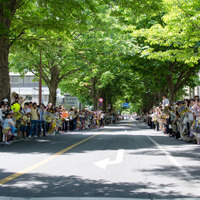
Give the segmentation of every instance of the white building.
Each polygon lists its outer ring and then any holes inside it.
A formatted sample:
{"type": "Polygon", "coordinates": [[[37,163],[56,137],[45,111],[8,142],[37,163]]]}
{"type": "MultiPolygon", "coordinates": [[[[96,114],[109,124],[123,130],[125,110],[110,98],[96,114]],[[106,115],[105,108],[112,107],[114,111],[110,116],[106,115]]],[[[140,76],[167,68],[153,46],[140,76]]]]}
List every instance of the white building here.
{"type": "MultiPolygon", "coordinates": [[[[23,77],[20,77],[20,74],[16,73],[10,73],[10,79],[11,89],[11,93],[14,92],[18,93],[23,99],[28,99],[25,101],[39,102],[39,80],[33,74],[29,72],[23,77]]],[[[67,94],[63,96],[60,95],[60,91],[58,88],[57,103],[60,104],[64,105],[68,107],[72,106],[79,107],[79,103],[78,99],[67,94]]],[[[42,104],[43,102],[46,106],[48,104],[49,100],[49,89],[47,86],[43,85],[42,86],[42,104]]]]}
{"type": "MultiPolygon", "coordinates": [[[[188,99],[195,97],[193,96],[200,96],[200,86],[198,86],[194,88],[187,87],[185,88],[186,90],[186,94],[185,98],[189,98],[188,99]]],[[[200,72],[199,74],[199,80],[200,78],[200,72]]]]}

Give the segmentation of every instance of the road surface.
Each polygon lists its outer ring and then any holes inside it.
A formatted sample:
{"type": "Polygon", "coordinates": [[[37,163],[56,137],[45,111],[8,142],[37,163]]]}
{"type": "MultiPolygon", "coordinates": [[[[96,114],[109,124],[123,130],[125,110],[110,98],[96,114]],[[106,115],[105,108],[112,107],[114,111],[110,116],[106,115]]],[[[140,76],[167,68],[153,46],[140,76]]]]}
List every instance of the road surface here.
{"type": "Polygon", "coordinates": [[[144,123],[126,120],[114,125],[107,126],[103,129],[88,130],[72,132],[66,134],[41,138],[36,138],[29,141],[22,141],[14,143],[9,146],[0,146],[0,199],[48,199],[92,199],[109,199],[170,199],[187,198],[200,199],[200,146],[179,141],[174,138],[170,138],[166,135],[160,133],[156,133],[152,130],[148,129],[144,123]]]}

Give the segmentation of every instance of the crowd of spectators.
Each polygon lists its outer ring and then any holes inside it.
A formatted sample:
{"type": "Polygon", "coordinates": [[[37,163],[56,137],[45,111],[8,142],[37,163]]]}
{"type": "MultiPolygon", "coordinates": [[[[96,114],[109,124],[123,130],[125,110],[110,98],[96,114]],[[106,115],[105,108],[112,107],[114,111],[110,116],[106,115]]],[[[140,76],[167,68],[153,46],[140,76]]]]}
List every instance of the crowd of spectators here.
{"type": "Polygon", "coordinates": [[[199,96],[195,96],[194,98],[189,99],[185,99],[171,104],[167,98],[166,99],[166,95],[163,95],[163,99],[159,106],[154,106],[148,113],[144,114],[141,116],[141,120],[146,122],[150,128],[155,129],[153,130],[158,131],[169,135],[169,137],[174,137],[179,140],[183,140],[187,142],[200,144],[200,103],[199,96]]]}
{"type": "Polygon", "coordinates": [[[60,133],[65,133],[69,131],[75,131],[79,130],[99,128],[104,126],[105,124],[114,123],[118,121],[118,115],[111,113],[107,113],[101,110],[93,111],[86,108],[80,110],[73,107],[69,110],[65,109],[62,105],[55,107],[50,103],[46,106],[42,103],[38,105],[34,102],[23,102],[19,97],[17,93],[13,99],[11,106],[8,99],[4,99],[1,101],[0,116],[0,139],[3,144],[9,145],[11,140],[29,140],[33,137],[43,137],[53,135],[60,133]]]}

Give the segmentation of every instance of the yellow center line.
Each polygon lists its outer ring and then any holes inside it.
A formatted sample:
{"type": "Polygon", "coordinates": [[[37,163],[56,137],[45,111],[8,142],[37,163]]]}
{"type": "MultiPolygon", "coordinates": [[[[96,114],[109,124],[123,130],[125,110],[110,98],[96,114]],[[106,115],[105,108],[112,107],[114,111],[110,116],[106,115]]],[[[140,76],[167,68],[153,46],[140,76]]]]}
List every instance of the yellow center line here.
{"type": "MultiPolygon", "coordinates": [[[[34,170],[34,169],[38,168],[51,161],[58,156],[63,154],[68,151],[85,142],[97,136],[98,135],[100,134],[98,133],[87,138],[64,149],[43,160],[44,161],[41,161],[29,167],[22,170],[7,177],[1,180],[0,181],[0,186],[2,186],[2,185],[27,173],[34,170]]],[[[104,132],[103,130],[102,132],[104,132]]]]}

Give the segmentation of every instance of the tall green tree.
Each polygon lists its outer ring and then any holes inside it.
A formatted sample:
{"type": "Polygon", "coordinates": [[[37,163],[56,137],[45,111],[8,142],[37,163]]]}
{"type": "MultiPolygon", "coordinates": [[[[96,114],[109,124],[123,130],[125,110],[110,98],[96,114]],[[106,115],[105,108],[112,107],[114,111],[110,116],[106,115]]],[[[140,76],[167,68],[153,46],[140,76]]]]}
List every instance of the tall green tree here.
{"type": "Polygon", "coordinates": [[[68,34],[78,29],[84,29],[88,14],[92,11],[96,9],[97,3],[99,1],[77,1],[71,0],[57,1],[35,0],[31,1],[27,0],[1,0],[0,3],[0,99],[6,96],[9,100],[10,95],[9,72],[9,61],[8,61],[10,49],[11,47],[16,48],[13,46],[17,41],[21,41],[23,38],[23,43],[26,43],[27,40],[34,40],[39,38],[33,38],[29,34],[31,30],[37,31],[42,28],[45,30],[64,31],[68,32],[68,34]]]}
{"type": "Polygon", "coordinates": [[[155,69],[160,76],[165,78],[169,93],[170,99],[171,101],[175,101],[176,94],[185,86],[190,85],[192,81],[194,81],[196,76],[200,69],[199,60],[199,40],[198,35],[200,30],[199,27],[199,13],[198,9],[199,5],[199,1],[195,0],[191,1],[173,0],[175,1],[165,0],[163,3],[163,11],[162,15],[158,14],[157,15],[161,19],[158,18],[151,23],[151,26],[135,27],[133,34],[134,37],[138,37],[145,38],[143,44],[143,48],[141,48],[141,56],[153,61],[159,61],[161,65],[159,68],[152,68],[152,73],[155,69]]]}
{"type": "Polygon", "coordinates": [[[10,54],[10,66],[13,70],[18,72],[22,75],[28,72],[32,72],[36,77],[40,78],[40,69],[41,71],[41,77],[44,83],[48,86],[49,90],[49,100],[54,106],[56,103],[56,99],[57,91],[59,84],[63,79],[67,79],[70,75],[80,70],[80,67],[74,64],[76,61],[71,59],[69,56],[70,54],[70,47],[68,44],[69,40],[65,35],[64,37],[64,32],[59,34],[59,35],[53,32],[49,33],[45,32],[43,36],[43,40],[37,41],[33,43],[30,40],[26,45],[28,46],[21,46],[17,48],[13,54],[10,54]],[[64,38],[66,39],[61,39],[60,37],[64,38]],[[51,38],[51,40],[48,39],[51,38]]]}
{"type": "MultiPolygon", "coordinates": [[[[115,17],[110,16],[111,10],[107,7],[102,7],[102,12],[97,16],[101,19],[98,25],[92,20],[89,22],[90,26],[89,31],[83,33],[79,36],[77,40],[73,42],[73,49],[72,53],[74,53],[73,57],[76,57],[79,66],[82,66],[83,70],[79,75],[77,75],[69,81],[68,79],[62,83],[62,90],[76,96],[80,97],[81,99],[84,94],[88,96],[87,101],[89,97],[92,100],[94,109],[98,109],[98,101],[99,97],[104,97],[106,100],[106,89],[108,90],[116,76],[122,66],[120,59],[120,54],[123,54],[129,50],[127,49],[133,48],[133,44],[126,40],[128,36],[124,34],[125,28],[121,28],[117,21],[115,17]]],[[[107,98],[109,103],[111,104],[111,98],[107,98]]]]}

